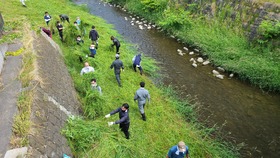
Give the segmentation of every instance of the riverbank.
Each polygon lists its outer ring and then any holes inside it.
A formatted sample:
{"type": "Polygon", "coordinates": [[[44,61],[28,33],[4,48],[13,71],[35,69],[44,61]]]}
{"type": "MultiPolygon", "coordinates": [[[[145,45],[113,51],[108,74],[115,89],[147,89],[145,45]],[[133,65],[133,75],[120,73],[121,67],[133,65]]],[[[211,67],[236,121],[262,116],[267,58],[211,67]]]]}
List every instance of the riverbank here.
{"type": "MultiPolygon", "coordinates": [[[[88,14],[83,7],[78,7],[73,5],[67,1],[38,1],[34,0],[27,3],[27,8],[23,8],[17,1],[12,1],[1,3],[5,6],[10,6],[15,5],[16,11],[12,12],[3,8],[4,18],[9,26],[16,26],[18,18],[24,16],[31,22],[33,30],[37,30],[39,26],[45,26],[43,15],[43,11],[48,11],[53,17],[53,23],[58,19],[58,15],[62,12],[70,16],[70,22],[78,16],[87,24],[86,28],[88,32],[91,25],[95,24],[97,29],[101,36],[96,58],[92,59],[87,59],[95,69],[94,75],[80,76],[79,72],[83,66],[79,61],[78,55],[85,57],[90,43],[86,36],[84,37],[85,43],[82,47],[65,43],[61,43],[57,33],[53,35],[53,39],[59,44],[63,51],[66,63],[74,81],[76,90],[79,92],[85,116],[83,118],[77,117],[69,119],[67,127],[63,132],[67,137],[75,155],[81,157],[117,157],[161,157],[165,155],[170,147],[175,144],[180,140],[184,140],[190,148],[191,157],[236,157],[236,151],[229,149],[222,144],[210,138],[209,130],[198,130],[197,125],[190,122],[185,122],[186,116],[192,114],[191,106],[187,103],[183,104],[173,99],[166,93],[154,86],[149,78],[150,75],[155,72],[156,67],[153,61],[147,57],[143,58],[144,75],[140,76],[131,69],[131,60],[136,52],[130,48],[130,44],[126,43],[122,39],[112,28],[101,19],[88,14]],[[124,102],[128,102],[131,107],[130,111],[131,121],[131,138],[128,142],[119,130],[117,126],[110,128],[107,125],[107,120],[102,117],[113,109],[121,105],[124,102]],[[121,58],[125,65],[125,70],[122,74],[123,88],[118,88],[113,72],[109,67],[114,58],[114,52],[109,49],[111,35],[114,35],[120,39],[122,43],[121,52],[121,58]],[[152,98],[151,104],[146,107],[148,122],[143,122],[140,118],[136,103],[133,103],[132,99],[135,91],[138,89],[140,81],[146,81],[146,88],[150,91],[152,98]],[[102,87],[103,95],[101,96],[91,91],[89,83],[92,77],[97,78],[98,84],[102,87]],[[177,112],[177,107],[182,112],[177,112]],[[61,8],[58,6],[68,6],[61,8]]],[[[64,23],[65,30],[70,28],[71,24],[64,23]]],[[[16,32],[14,33],[20,37],[21,33],[16,32]]],[[[118,118],[113,116],[112,121],[118,118]]]]}
{"type": "Polygon", "coordinates": [[[279,57],[279,49],[277,46],[253,45],[248,41],[244,34],[245,34],[240,28],[231,26],[223,20],[220,20],[226,17],[208,18],[207,15],[197,15],[195,11],[198,4],[189,4],[163,1],[157,2],[147,1],[143,2],[131,0],[125,1],[106,0],[114,3],[121,4],[124,8],[126,10],[155,23],[162,28],[168,33],[191,46],[199,49],[201,54],[206,57],[216,66],[221,66],[231,73],[235,73],[239,79],[249,81],[250,83],[268,91],[273,91],[280,92],[280,64],[278,64],[279,57]],[[184,6],[188,6],[186,10],[185,11],[184,6]]]}

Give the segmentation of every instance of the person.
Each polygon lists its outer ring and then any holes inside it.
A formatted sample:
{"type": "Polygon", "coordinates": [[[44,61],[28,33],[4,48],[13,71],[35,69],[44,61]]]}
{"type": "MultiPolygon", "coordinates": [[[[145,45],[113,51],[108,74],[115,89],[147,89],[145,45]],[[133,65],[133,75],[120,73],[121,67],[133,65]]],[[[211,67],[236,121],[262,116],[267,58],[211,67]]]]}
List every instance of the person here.
{"type": "Polygon", "coordinates": [[[25,0],[20,0],[20,1],[24,7],[27,7],[25,3],[25,0]]]}
{"type": "Polygon", "coordinates": [[[166,157],[167,158],[184,158],[185,155],[187,157],[185,158],[189,158],[189,153],[188,148],[183,141],[181,141],[177,144],[179,145],[176,145],[170,148],[170,149],[166,157]]]}
{"type": "Polygon", "coordinates": [[[91,89],[95,91],[96,90],[101,94],[102,94],[102,90],[100,86],[98,85],[97,84],[96,80],[94,77],[91,81],[91,89]]]}
{"type": "Polygon", "coordinates": [[[91,44],[89,48],[90,52],[89,56],[93,58],[95,58],[96,52],[95,45],[93,44],[91,44]]]}
{"type": "Polygon", "coordinates": [[[51,19],[51,17],[48,12],[45,12],[44,19],[47,25],[48,25],[51,19]]]}
{"type": "Polygon", "coordinates": [[[51,38],[52,38],[52,34],[50,30],[42,27],[39,28],[45,33],[51,38]]]}
{"type": "Polygon", "coordinates": [[[111,46],[113,47],[114,45],[116,48],[116,53],[119,54],[119,49],[121,45],[120,44],[119,40],[113,36],[111,36],[111,39],[113,43],[111,46]]]}
{"type": "Polygon", "coordinates": [[[59,16],[62,22],[66,21],[65,20],[69,23],[70,23],[69,18],[68,16],[64,14],[60,14],[59,16]]]}
{"type": "Polygon", "coordinates": [[[77,25],[80,25],[81,23],[81,21],[79,17],[77,17],[75,23],[76,21],[77,25]]]}
{"type": "Polygon", "coordinates": [[[61,21],[57,21],[57,26],[56,26],[58,30],[61,41],[63,41],[63,30],[64,28],[60,22],[61,21]]]}
{"type": "Polygon", "coordinates": [[[150,103],[150,95],[148,91],[149,90],[147,90],[143,87],[145,87],[145,82],[140,82],[140,87],[136,92],[134,97],[134,101],[136,101],[137,99],[138,103],[138,107],[140,112],[142,116],[142,118],[145,122],[146,120],[146,116],[144,111],[144,107],[146,103],[146,101],[147,99],[150,103]]]}
{"type": "Polygon", "coordinates": [[[81,39],[81,35],[77,35],[76,41],[78,45],[82,45],[84,42],[82,38],[81,39]]]}
{"type": "Polygon", "coordinates": [[[119,128],[124,132],[126,139],[129,139],[130,135],[129,130],[128,132],[130,124],[129,113],[129,105],[126,103],[125,103],[121,106],[123,107],[120,107],[106,115],[105,114],[105,118],[109,118],[112,115],[116,113],[119,113],[119,120],[114,122],[108,122],[108,125],[111,126],[115,124],[119,124],[119,128]]]}
{"type": "Polygon", "coordinates": [[[79,32],[80,30],[80,29],[76,21],[75,20],[74,25],[79,32]]]}
{"type": "Polygon", "coordinates": [[[141,64],[141,53],[139,54],[134,56],[132,60],[133,62],[133,66],[135,73],[136,71],[136,67],[139,69],[140,73],[140,75],[142,75],[143,71],[141,64]]]}
{"type": "Polygon", "coordinates": [[[90,72],[94,72],[94,68],[91,66],[90,66],[88,62],[85,62],[84,65],[84,69],[83,67],[80,73],[80,75],[82,75],[90,72]]]}
{"type": "Polygon", "coordinates": [[[117,81],[120,88],[122,86],[121,83],[120,79],[121,67],[124,72],[124,68],[123,63],[119,58],[119,54],[116,54],[115,57],[116,58],[112,63],[110,67],[111,69],[114,68],[114,71],[116,78],[117,81]]]}
{"type": "Polygon", "coordinates": [[[92,26],[92,28],[90,32],[89,33],[89,37],[91,40],[93,44],[95,44],[97,50],[98,48],[98,41],[99,35],[97,31],[95,30],[95,26],[92,26]]]}

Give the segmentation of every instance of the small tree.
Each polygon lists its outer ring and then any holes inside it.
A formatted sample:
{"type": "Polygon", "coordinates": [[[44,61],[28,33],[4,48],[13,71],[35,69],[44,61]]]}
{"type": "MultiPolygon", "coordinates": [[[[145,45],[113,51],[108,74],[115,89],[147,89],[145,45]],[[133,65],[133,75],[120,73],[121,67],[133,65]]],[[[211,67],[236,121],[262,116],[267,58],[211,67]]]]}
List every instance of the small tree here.
{"type": "Polygon", "coordinates": [[[269,43],[273,43],[274,42],[279,43],[280,37],[280,21],[275,21],[265,20],[264,22],[263,20],[258,30],[259,34],[259,38],[257,40],[258,43],[262,45],[265,45],[269,43]]]}

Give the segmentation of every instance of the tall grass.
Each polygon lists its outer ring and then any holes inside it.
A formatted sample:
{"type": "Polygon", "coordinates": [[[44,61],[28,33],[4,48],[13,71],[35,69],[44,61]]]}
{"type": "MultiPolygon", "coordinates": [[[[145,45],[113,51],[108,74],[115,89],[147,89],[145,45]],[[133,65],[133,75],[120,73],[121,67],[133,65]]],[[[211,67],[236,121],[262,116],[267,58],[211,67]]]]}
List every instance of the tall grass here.
{"type": "Polygon", "coordinates": [[[105,21],[86,12],[84,8],[73,5],[68,1],[64,0],[55,0],[51,1],[43,0],[37,0],[27,1],[27,8],[23,8],[17,0],[4,1],[3,5],[6,6],[3,10],[4,18],[11,18],[12,16],[27,17],[26,21],[31,23],[33,30],[37,30],[39,26],[46,26],[43,17],[44,12],[48,11],[53,18],[51,25],[54,25],[55,20],[60,13],[69,14],[71,23],[72,24],[64,23],[66,39],[64,43],[60,41],[57,33],[53,35],[53,39],[59,44],[62,49],[65,62],[72,77],[81,102],[84,116],[69,118],[67,125],[62,131],[68,140],[73,152],[76,157],[118,157],[122,158],[137,157],[148,157],[152,158],[161,157],[165,157],[170,147],[176,144],[183,139],[189,147],[191,157],[238,157],[236,150],[214,140],[209,136],[210,130],[204,130],[196,124],[195,115],[191,106],[187,101],[180,101],[176,98],[171,89],[162,89],[155,86],[150,79],[156,72],[157,68],[154,60],[143,55],[143,61],[144,75],[134,72],[132,68],[132,57],[138,53],[132,44],[126,43],[120,35],[109,25],[105,21]],[[88,33],[91,25],[96,25],[96,30],[100,33],[99,47],[95,58],[86,58],[85,55],[89,53],[88,48],[91,42],[88,38],[87,35],[83,36],[85,42],[83,46],[79,46],[71,42],[75,35],[69,33],[69,30],[73,29],[72,23],[77,16],[82,19],[88,33]],[[103,116],[124,103],[127,102],[130,106],[130,113],[131,125],[130,130],[131,136],[131,140],[126,140],[117,125],[108,128],[107,122],[117,120],[119,116],[115,115],[106,120],[103,116]],[[115,58],[115,52],[110,47],[111,42],[110,39],[111,34],[115,36],[120,40],[122,45],[120,49],[121,59],[124,63],[125,71],[121,73],[121,78],[123,87],[118,87],[113,71],[109,68],[112,62],[115,58]],[[147,117],[147,122],[142,121],[137,104],[133,100],[134,93],[139,87],[140,81],[145,81],[152,98],[151,103],[146,105],[145,110],[147,117]],[[95,68],[95,72],[81,76],[80,71],[84,65],[79,60],[80,55],[84,61],[87,61],[95,68]],[[96,78],[98,83],[102,88],[103,94],[99,95],[90,89],[90,79],[96,78]],[[10,10],[8,6],[13,6],[15,10],[10,10]]]}
{"type": "MultiPolygon", "coordinates": [[[[280,91],[280,64],[278,64],[280,57],[280,49],[270,49],[273,47],[265,47],[251,45],[248,41],[240,27],[231,26],[229,22],[226,22],[224,14],[232,9],[225,5],[224,11],[221,11],[221,17],[215,18],[210,20],[202,15],[188,15],[188,22],[185,27],[179,29],[175,26],[170,25],[166,30],[168,32],[174,35],[189,45],[201,49],[203,54],[208,56],[211,61],[217,66],[223,66],[227,71],[231,71],[237,73],[241,80],[249,80],[252,84],[269,91],[280,91]]],[[[149,20],[151,20],[165,28],[166,21],[175,21],[172,15],[164,17],[163,16],[166,10],[170,10],[172,7],[178,10],[177,6],[170,5],[163,10],[160,10],[156,12],[148,12],[143,11],[144,6],[140,1],[132,0],[128,0],[124,5],[128,10],[149,20]],[[161,20],[164,19],[164,22],[161,20]]],[[[235,22],[239,26],[243,25],[239,18],[235,22]]],[[[270,1],[273,2],[280,2],[278,1],[270,1]]]]}
{"type": "MultiPolygon", "coordinates": [[[[31,86],[31,82],[34,78],[34,72],[33,74],[34,69],[35,69],[33,64],[35,60],[35,56],[34,58],[32,43],[31,43],[33,39],[31,35],[29,23],[23,21],[17,22],[17,24],[22,27],[15,26],[13,32],[17,32],[15,34],[21,35],[16,37],[22,37],[23,39],[21,40],[23,44],[24,48],[22,48],[18,51],[16,51],[21,53],[23,57],[23,67],[20,73],[20,74],[19,78],[22,84],[22,87],[23,91],[21,92],[17,101],[17,105],[18,111],[17,115],[14,116],[13,133],[11,140],[11,144],[13,148],[25,146],[29,144],[28,136],[30,133],[30,128],[32,123],[30,122],[31,108],[32,103],[34,94],[32,90],[30,90],[32,85],[31,86]],[[24,91],[24,89],[29,89],[28,91],[24,91]]],[[[14,39],[12,38],[8,39],[4,42],[11,42],[9,41],[14,39]]],[[[16,53],[10,53],[14,55],[19,55],[19,53],[14,52],[16,53]]],[[[11,21],[8,22],[12,24],[15,22],[11,20],[11,21]]],[[[19,17],[21,18],[26,20],[26,18],[24,17],[19,17]]],[[[9,37],[10,33],[6,35],[9,37]]]]}

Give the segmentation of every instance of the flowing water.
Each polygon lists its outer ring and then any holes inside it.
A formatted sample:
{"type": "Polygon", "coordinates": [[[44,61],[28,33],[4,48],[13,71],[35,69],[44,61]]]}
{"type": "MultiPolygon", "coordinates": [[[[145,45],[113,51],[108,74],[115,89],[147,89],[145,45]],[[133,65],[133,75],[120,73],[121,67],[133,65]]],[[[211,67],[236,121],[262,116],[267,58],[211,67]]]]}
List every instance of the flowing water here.
{"type": "MultiPolygon", "coordinates": [[[[213,67],[209,65],[205,66],[200,65],[195,69],[191,64],[190,59],[196,55],[188,55],[189,52],[183,50],[184,45],[179,43],[174,39],[167,36],[155,29],[149,29],[140,30],[137,24],[131,26],[131,15],[119,8],[111,6],[97,0],[77,0],[76,4],[87,4],[91,13],[104,19],[109,23],[113,24],[116,30],[123,36],[126,41],[136,44],[139,50],[146,55],[151,57],[160,62],[161,72],[163,75],[163,82],[167,85],[172,85],[180,93],[181,97],[185,98],[189,97],[199,103],[199,109],[200,118],[210,126],[217,125],[226,136],[224,137],[242,148],[241,153],[243,157],[253,157],[276,158],[280,157],[280,94],[270,94],[237,79],[235,77],[229,78],[227,73],[223,80],[217,78],[212,75],[213,67]],[[181,49],[187,53],[185,56],[178,55],[177,49],[181,49]]],[[[93,22],[92,25],[95,25],[98,31],[99,25],[93,22]]]]}

